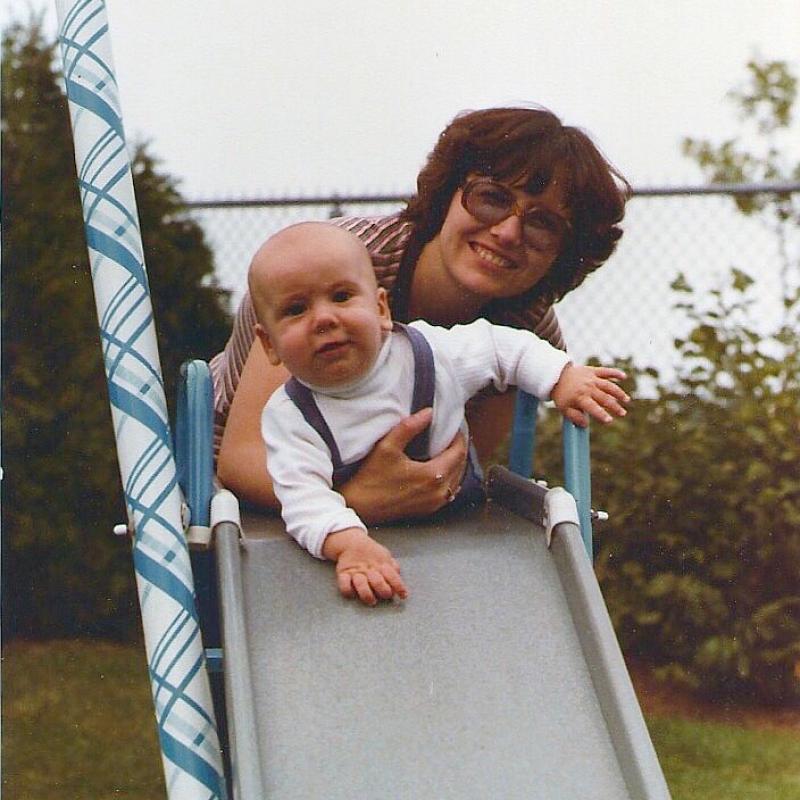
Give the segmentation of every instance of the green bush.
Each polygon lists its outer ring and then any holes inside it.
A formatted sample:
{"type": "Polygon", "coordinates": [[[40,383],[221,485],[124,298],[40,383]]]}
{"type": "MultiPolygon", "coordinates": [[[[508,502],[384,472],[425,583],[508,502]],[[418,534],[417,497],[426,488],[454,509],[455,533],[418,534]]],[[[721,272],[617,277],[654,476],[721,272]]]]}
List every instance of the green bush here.
{"type": "MultiPolygon", "coordinates": [[[[742,214],[759,216],[780,237],[782,295],[774,321],[758,318],[754,280],[743,271],[732,267],[728,281],[709,293],[694,292],[681,276],[672,284],[692,328],[687,337],[675,340],[677,377],[667,383],[655,370],[637,370],[628,363],[634,397],[643,383],[650,389],[634,402],[629,416],[606,428],[592,429],[593,496],[612,518],[599,535],[596,569],[624,651],[658,665],[663,675],[710,693],[753,697],[774,702],[800,702],[800,346],[797,335],[800,312],[800,271],[787,237],[800,223],[797,194],[738,196],[735,203],[742,214]]],[[[789,164],[787,147],[779,142],[791,123],[797,83],[783,62],[748,63],[749,83],[732,94],[746,122],[757,129],[762,153],[743,152],[736,138],[718,146],[687,139],[685,149],[715,182],[799,179],[800,167],[789,164]]],[[[539,473],[556,473],[558,447],[539,446],[539,473]]],[[[540,440],[552,440],[561,422],[549,414],[540,440]]]]}
{"type": "Polygon", "coordinates": [[[655,399],[643,402],[617,431],[598,431],[594,448],[597,494],[614,507],[614,523],[603,542],[598,566],[624,646],[660,662],[674,676],[715,692],[752,693],[769,700],[800,699],[800,592],[797,579],[800,562],[800,450],[800,351],[789,329],[778,334],[784,345],[769,355],[760,336],[736,319],[744,309],[748,280],[734,272],[733,301],[714,291],[717,307],[704,312],[689,310],[695,325],[688,338],[676,342],[679,362],[676,384],[671,389],[659,388],[655,399]]]}
{"type": "MultiPolygon", "coordinates": [[[[772,342],[774,354],[770,355],[762,337],[737,320],[748,304],[749,279],[736,272],[728,292],[712,292],[717,305],[706,312],[687,305],[695,326],[687,338],[676,342],[679,359],[676,381],[669,389],[657,384],[653,398],[636,400],[628,417],[606,428],[595,426],[592,432],[593,496],[612,516],[598,535],[597,573],[624,651],[658,665],[666,676],[715,694],[749,695],[770,701],[800,701],[800,435],[800,349],[792,329],[786,328],[772,342]]],[[[558,474],[558,447],[539,445],[537,473],[558,474]]],[[[541,442],[554,441],[561,423],[553,413],[543,420],[541,442]]],[[[634,380],[659,378],[652,370],[644,376],[628,365],[634,380]]]]}
{"type": "MultiPolygon", "coordinates": [[[[39,19],[25,25],[14,23],[3,34],[2,95],[2,230],[3,422],[3,630],[5,635],[48,636],[102,635],[125,638],[136,631],[137,609],[130,549],[110,534],[112,525],[125,517],[81,213],[67,106],[54,64],[55,48],[44,40],[39,19]]],[[[134,156],[134,178],[165,381],[171,398],[179,364],[188,357],[208,357],[220,349],[230,328],[224,294],[213,282],[213,262],[201,229],[186,216],[173,181],[159,172],[143,146],[134,156]]]]}

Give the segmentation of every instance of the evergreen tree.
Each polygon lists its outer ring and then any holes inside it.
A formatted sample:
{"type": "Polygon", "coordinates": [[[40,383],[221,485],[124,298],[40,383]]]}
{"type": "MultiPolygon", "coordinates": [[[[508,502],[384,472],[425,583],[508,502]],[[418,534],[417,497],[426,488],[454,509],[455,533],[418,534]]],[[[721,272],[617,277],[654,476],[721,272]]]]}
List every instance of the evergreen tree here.
{"type": "MultiPolygon", "coordinates": [[[[33,17],[27,24],[13,23],[2,34],[2,196],[4,201],[2,239],[3,419],[3,614],[5,635],[129,635],[135,630],[136,602],[129,548],[110,534],[112,525],[125,517],[78,192],[67,105],[56,67],[57,47],[45,41],[40,18],[33,17]]],[[[187,217],[173,179],[160,173],[145,146],[135,152],[133,170],[164,376],[170,397],[180,363],[188,357],[207,358],[222,347],[230,327],[224,292],[214,283],[212,257],[199,227],[187,217]]]]}

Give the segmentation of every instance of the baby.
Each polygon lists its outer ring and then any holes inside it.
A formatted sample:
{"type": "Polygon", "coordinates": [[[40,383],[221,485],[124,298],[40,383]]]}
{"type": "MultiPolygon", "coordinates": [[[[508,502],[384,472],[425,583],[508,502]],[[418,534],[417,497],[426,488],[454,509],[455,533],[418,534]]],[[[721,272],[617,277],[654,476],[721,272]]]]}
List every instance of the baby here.
{"type": "MultiPolygon", "coordinates": [[[[406,326],[392,323],[386,290],[377,286],[369,253],[356,235],[323,222],[290,226],[269,239],[255,255],[247,278],[258,321],[255,330],[271,365],[283,364],[293,377],[269,398],[260,421],[267,452],[267,464],[288,533],[314,556],[335,561],[339,592],[373,606],[378,599],[405,598],[408,593],[397,562],[386,548],[370,537],[366,527],[336,489],[389,430],[411,413],[431,407],[430,427],[409,445],[408,456],[422,461],[442,451],[460,431],[466,433],[464,403],[491,382],[500,392],[513,384],[540,398],[553,400],[562,414],[585,425],[584,412],[605,423],[624,415],[629,396],[614,382],[626,376],[621,370],[573,365],[566,354],[529,332],[495,325],[484,319],[447,329],[416,321],[406,326]]],[[[477,464],[470,462],[461,486],[476,483],[477,464]]],[[[462,487],[449,487],[448,498],[454,501],[462,487]]]]}

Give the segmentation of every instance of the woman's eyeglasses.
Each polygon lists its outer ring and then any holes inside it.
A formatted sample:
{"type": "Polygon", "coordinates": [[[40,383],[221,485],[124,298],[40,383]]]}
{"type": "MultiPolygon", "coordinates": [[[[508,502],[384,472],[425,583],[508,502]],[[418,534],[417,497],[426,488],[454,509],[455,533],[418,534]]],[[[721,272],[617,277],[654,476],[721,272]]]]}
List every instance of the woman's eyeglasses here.
{"type": "Polygon", "coordinates": [[[525,244],[539,250],[550,251],[559,249],[571,227],[570,222],[563,217],[547,210],[536,208],[524,210],[519,205],[513,192],[509,187],[490,178],[482,177],[468,181],[463,187],[461,199],[462,205],[467,212],[480,222],[489,225],[495,225],[513,215],[520,218],[522,225],[522,236],[525,244]]]}

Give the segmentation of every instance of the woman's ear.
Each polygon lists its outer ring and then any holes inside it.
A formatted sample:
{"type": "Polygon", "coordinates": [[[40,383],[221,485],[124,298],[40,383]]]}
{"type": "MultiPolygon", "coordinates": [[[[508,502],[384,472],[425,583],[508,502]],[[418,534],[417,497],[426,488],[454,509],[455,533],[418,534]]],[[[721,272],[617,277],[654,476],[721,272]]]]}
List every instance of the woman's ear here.
{"type": "Polygon", "coordinates": [[[258,338],[270,364],[277,366],[283,363],[273,346],[268,333],[264,327],[260,323],[256,323],[254,327],[255,335],[258,338]]]}
{"type": "Polygon", "coordinates": [[[379,315],[381,320],[381,330],[388,332],[392,330],[392,320],[388,300],[388,292],[382,287],[377,288],[377,299],[379,315]]]}

